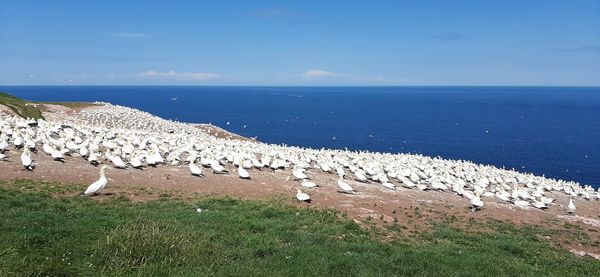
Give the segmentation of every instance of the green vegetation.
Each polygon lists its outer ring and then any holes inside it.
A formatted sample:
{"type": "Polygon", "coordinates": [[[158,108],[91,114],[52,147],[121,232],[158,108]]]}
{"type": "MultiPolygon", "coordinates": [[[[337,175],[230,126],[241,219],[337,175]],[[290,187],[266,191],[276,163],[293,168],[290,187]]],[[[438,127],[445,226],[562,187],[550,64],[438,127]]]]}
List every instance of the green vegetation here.
{"type": "Polygon", "coordinates": [[[429,232],[410,238],[396,230],[385,230],[378,228],[363,228],[352,221],[341,219],[338,212],[293,208],[274,201],[244,201],[225,198],[203,197],[191,202],[179,201],[167,197],[147,202],[131,202],[124,197],[110,196],[100,201],[86,197],[52,197],[66,191],[81,191],[85,186],[70,186],[34,181],[17,180],[0,182],[0,276],[29,275],[189,275],[336,276],[418,275],[437,276],[508,276],[536,275],[549,276],[600,275],[600,262],[588,257],[577,257],[561,249],[552,248],[546,241],[538,239],[533,229],[503,228],[494,233],[470,233],[440,226],[429,232]],[[383,232],[399,239],[383,241],[383,232]]]}
{"type": "Polygon", "coordinates": [[[59,105],[67,107],[73,109],[84,108],[94,106],[98,106],[98,104],[96,104],[89,102],[41,102],[44,104],[48,104],[59,105]]]}
{"type": "Polygon", "coordinates": [[[11,95],[4,93],[0,92],[0,104],[8,107],[14,112],[18,115],[24,118],[31,118],[35,119],[44,118],[40,110],[37,105],[33,104],[11,95]]]}
{"type": "Polygon", "coordinates": [[[9,94],[0,92],[0,105],[4,105],[10,108],[14,112],[18,115],[24,118],[44,119],[42,112],[46,110],[43,105],[38,104],[51,104],[64,106],[72,109],[83,108],[92,106],[96,106],[98,104],[83,102],[35,102],[27,101],[9,94]]]}

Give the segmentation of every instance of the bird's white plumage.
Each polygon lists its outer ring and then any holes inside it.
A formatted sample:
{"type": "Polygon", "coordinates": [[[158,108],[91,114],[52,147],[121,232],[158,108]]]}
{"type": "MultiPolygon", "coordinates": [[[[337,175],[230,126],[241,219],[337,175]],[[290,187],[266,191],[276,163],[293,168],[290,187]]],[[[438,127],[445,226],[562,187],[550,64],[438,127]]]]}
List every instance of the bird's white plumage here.
{"type": "Polygon", "coordinates": [[[481,199],[479,195],[480,194],[476,194],[470,201],[470,203],[472,210],[478,210],[484,207],[484,203],[481,199]]]}
{"type": "Polygon", "coordinates": [[[210,163],[210,166],[214,173],[223,173],[225,172],[225,168],[220,164],[216,161],[214,161],[210,163]]]}
{"type": "Polygon", "coordinates": [[[30,154],[30,152],[28,148],[25,148],[22,154],[21,155],[21,161],[23,166],[28,169],[31,169],[32,165],[32,160],[30,154]]]}
{"type": "Polygon", "coordinates": [[[192,175],[198,176],[202,176],[202,171],[194,162],[190,162],[188,166],[190,171],[192,175]]]}
{"type": "Polygon", "coordinates": [[[347,193],[351,193],[351,194],[355,193],[354,189],[348,184],[346,182],[345,183],[341,177],[340,177],[337,182],[338,186],[341,188],[342,192],[347,193]]]}
{"type": "Polygon", "coordinates": [[[309,181],[304,181],[300,184],[304,187],[309,188],[313,188],[317,187],[317,184],[313,182],[309,181]]]}
{"type": "Polygon", "coordinates": [[[87,189],[85,190],[84,195],[90,195],[100,193],[104,188],[108,182],[108,181],[105,175],[105,171],[109,168],[107,166],[103,165],[100,170],[100,178],[96,181],[90,185],[89,185],[87,189]]]}
{"type": "Polygon", "coordinates": [[[303,171],[303,169],[296,169],[292,171],[292,173],[295,178],[300,180],[307,179],[308,177],[303,171]]]}
{"type": "Polygon", "coordinates": [[[238,174],[240,178],[245,179],[250,179],[250,176],[247,170],[246,170],[241,166],[239,166],[238,169],[238,174]]]}
{"type": "Polygon", "coordinates": [[[568,212],[572,214],[575,213],[576,209],[576,207],[572,198],[569,199],[568,208],[568,212]]]}
{"type": "Polygon", "coordinates": [[[297,200],[302,201],[309,201],[311,199],[309,195],[303,192],[299,189],[298,188],[296,196],[297,200]]]}
{"type": "Polygon", "coordinates": [[[384,182],[383,184],[382,182],[382,186],[388,189],[395,190],[396,188],[394,184],[388,182],[384,182]]]}

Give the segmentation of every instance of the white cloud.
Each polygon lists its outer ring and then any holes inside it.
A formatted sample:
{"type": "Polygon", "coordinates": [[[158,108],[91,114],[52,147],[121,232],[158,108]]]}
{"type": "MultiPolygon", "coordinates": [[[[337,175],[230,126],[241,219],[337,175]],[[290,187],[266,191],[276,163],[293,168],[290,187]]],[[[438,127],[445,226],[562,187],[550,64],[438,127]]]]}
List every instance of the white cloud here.
{"type": "Polygon", "coordinates": [[[137,38],[144,37],[147,35],[140,33],[113,33],[110,35],[114,37],[131,38],[137,38]]]}
{"type": "Polygon", "coordinates": [[[172,79],[182,81],[204,81],[218,78],[222,77],[219,74],[207,72],[191,72],[187,73],[181,72],[177,72],[173,70],[170,70],[166,72],[162,72],[151,70],[145,72],[140,74],[141,77],[146,78],[172,79]]]}
{"type": "Polygon", "coordinates": [[[372,76],[352,74],[334,72],[318,69],[311,69],[301,74],[301,77],[310,82],[325,82],[329,83],[333,82],[338,83],[384,83],[390,81],[385,78],[380,76],[372,76]]]}
{"type": "Polygon", "coordinates": [[[307,71],[302,74],[302,77],[307,78],[318,78],[329,77],[339,75],[337,74],[329,71],[317,69],[312,69],[307,71]]]}

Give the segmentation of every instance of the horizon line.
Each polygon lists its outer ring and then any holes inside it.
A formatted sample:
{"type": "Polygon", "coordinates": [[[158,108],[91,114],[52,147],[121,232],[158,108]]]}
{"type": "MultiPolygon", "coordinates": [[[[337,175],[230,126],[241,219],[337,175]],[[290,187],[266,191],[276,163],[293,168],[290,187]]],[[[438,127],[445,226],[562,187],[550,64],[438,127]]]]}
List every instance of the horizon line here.
{"type": "Polygon", "coordinates": [[[164,84],[0,84],[0,87],[80,87],[155,87],[391,87],[467,87],[567,87],[590,88],[600,88],[600,85],[496,85],[492,84],[486,85],[326,85],[328,84],[320,85],[239,85],[235,84],[229,85],[223,85],[219,84],[211,85],[200,84],[196,85],[174,84],[162,85],[164,84]]]}

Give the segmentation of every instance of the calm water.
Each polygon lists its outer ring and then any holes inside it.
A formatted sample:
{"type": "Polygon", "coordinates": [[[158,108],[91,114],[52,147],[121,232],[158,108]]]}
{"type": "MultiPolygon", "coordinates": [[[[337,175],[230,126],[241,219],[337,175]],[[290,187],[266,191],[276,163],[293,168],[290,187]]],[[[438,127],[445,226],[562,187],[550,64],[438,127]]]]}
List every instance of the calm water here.
{"type": "Polygon", "coordinates": [[[210,122],[233,132],[259,139],[264,142],[321,148],[342,148],[389,152],[409,152],[454,159],[465,159],[552,177],[578,181],[596,186],[600,186],[600,88],[530,87],[290,87],[176,87],[104,86],[24,87],[0,87],[0,90],[34,101],[104,101],[137,108],[166,118],[189,122],[210,122]]]}

